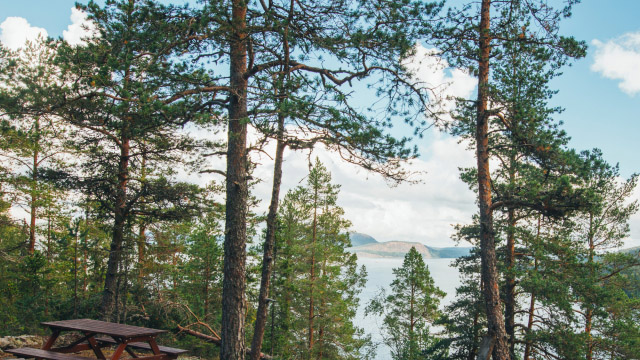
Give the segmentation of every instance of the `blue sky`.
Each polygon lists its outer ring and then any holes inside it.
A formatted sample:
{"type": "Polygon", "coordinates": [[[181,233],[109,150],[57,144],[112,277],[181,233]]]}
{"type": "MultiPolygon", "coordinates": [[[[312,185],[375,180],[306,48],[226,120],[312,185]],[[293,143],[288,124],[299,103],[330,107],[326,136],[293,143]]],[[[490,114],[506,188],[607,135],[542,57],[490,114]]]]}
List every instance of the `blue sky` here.
{"type": "MultiPolygon", "coordinates": [[[[571,145],[578,149],[597,147],[602,149],[606,158],[613,163],[620,162],[622,176],[628,176],[635,172],[640,172],[640,117],[640,92],[633,95],[626,94],[618,88],[618,81],[606,78],[590,69],[594,61],[595,46],[591,43],[595,38],[603,42],[616,39],[627,33],[640,33],[640,1],[632,0],[611,0],[606,1],[588,0],[574,8],[573,17],[565,21],[563,29],[566,34],[573,34],[576,38],[587,41],[589,48],[587,57],[576,62],[572,67],[564,69],[564,74],[552,84],[560,91],[553,101],[567,110],[560,116],[565,122],[565,128],[573,140],[571,145]]],[[[636,71],[640,71],[640,63],[638,63],[636,71]]],[[[640,52],[640,43],[636,51],[640,52]]]]}
{"type": "MultiPolygon", "coordinates": [[[[562,32],[589,43],[589,51],[587,57],[564,69],[564,75],[556,79],[551,85],[559,91],[552,104],[564,107],[566,111],[557,117],[565,123],[564,128],[572,138],[571,146],[579,150],[597,147],[603,150],[606,159],[612,163],[620,163],[621,173],[625,178],[635,172],[640,172],[640,49],[640,0],[585,0],[573,10],[573,17],[563,22],[562,32]]],[[[416,169],[428,171],[422,185],[412,186],[404,185],[391,189],[380,179],[341,163],[333,156],[320,150],[315,154],[328,164],[336,182],[342,184],[341,204],[356,231],[367,233],[381,240],[407,240],[423,242],[433,246],[450,246],[451,224],[467,222],[475,210],[474,196],[457,178],[458,166],[473,166],[473,155],[446,135],[431,133],[419,143],[423,155],[415,164],[416,169]]],[[[75,0],[0,0],[0,25],[9,17],[22,17],[32,26],[46,29],[49,36],[60,37],[71,23],[71,8],[75,5],[75,0]]],[[[286,159],[285,170],[289,175],[283,187],[295,187],[306,172],[305,157],[289,153],[286,159]]],[[[626,245],[640,245],[640,214],[631,221],[631,237],[626,245]]],[[[257,187],[257,195],[268,199],[270,183],[266,181],[257,187]]],[[[270,163],[265,159],[265,167],[261,171],[265,179],[269,179],[270,163]]],[[[173,3],[185,3],[181,0],[173,3]]]]}
{"type": "MultiPolygon", "coordinates": [[[[554,100],[554,104],[562,106],[567,110],[560,117],[565,123],[565,127],[572,139],[571,145],[579,150],[597,147],[603,150],[606,158],[613,163],[619,162],[623,177],[640,170],[640,142],[637,137],[640,133],[640,92],[634,96],[623,93],[618,87],[618,81],[606,78],[590,69],[594,61],[594,46],[590,43],[595,39],[605,41],[618,38],[626,33],[640,33],[640,1],[634,0],[584,0],[582,4],[577,5],[574,9],[572,17],[563,23],[563,31],[589,43],[589,52],[586,58],[575,62],[573,66],[564,70],[564,75],[556,80],[552,85],[560,91],[554,100]]],[[[75,5],[75,0],[0,0],[0,22],[10,16],[24,17],[32,26],[45,28],[51,37],[59,37],[70,23],[70,8],[75,5]]]]}

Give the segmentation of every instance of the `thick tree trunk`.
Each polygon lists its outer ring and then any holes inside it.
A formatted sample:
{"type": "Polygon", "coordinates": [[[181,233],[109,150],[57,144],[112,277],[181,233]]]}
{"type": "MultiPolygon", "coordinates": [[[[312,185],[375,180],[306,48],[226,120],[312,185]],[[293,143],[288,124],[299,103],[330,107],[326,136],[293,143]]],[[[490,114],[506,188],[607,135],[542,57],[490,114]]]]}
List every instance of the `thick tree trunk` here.
{"type": "Polygon", "coordinates": [[[101,307],[101,315],[104,320],[111,321],[115,305],[115,294],[117,286],[118,269],[122,248],[126,218],[126,203],[128,176],[129,156],[130,148],[129,139],[126,138],[121,141],[121,153],[119,162],[118,177],[118,186],[114,211],[115,215],[112,238],[107,265],[107,271],[105,277],[105,281],[101,307]]]}
{"type": "Polygon", "coordinates": [[[254,350],[251,354],[251,360],[258,360],[262,347],[268,311],[268,300],[270,283],[273,264],[276,224],[280,190],[282,177],[282,170],[283,154],[285,147],[285,143],[283,138],[284,128],[284,115],[280,114],[278,118],[278,123],[277,144],[274,165],[274,170],[271,200],[267,217],[266,226],[266,236],[264,244],[263,262],[258,306],[251,348],[254,350]]]}
{"type": "Polygon", "coordinates": [[[247,151],[246,147],[247,135],[247,81],[244,76],[247,69],[247,34],[246,25],[247,3],[242,0],[234,0],[232,4],[232,34],[230,48],[230,73],[229,116],[226,183],[226,205],[223,282],[220,359],[229,360],[242,360],[245,356],[244,330],[246,305],[245,300],[246,225],[247,211],[247,151]]]}
{"type": "Polygon", "coordinates": [[[499,290],[497,264],[493,226],[490,171],[489,166],[488,131],[488,87],[489,61],[491,48],[490,27],[490,0],[483,0],[481,10],[480,37],[480,51],[477,111],[476,138],[479,193],[480,223],[481,273],[485,286],[483,290],[487,315],[488,329],[488,335],[495,339],[495,346],[493,352],[494,360],[510,360],[509,349],[501,305],[499,290]]]}

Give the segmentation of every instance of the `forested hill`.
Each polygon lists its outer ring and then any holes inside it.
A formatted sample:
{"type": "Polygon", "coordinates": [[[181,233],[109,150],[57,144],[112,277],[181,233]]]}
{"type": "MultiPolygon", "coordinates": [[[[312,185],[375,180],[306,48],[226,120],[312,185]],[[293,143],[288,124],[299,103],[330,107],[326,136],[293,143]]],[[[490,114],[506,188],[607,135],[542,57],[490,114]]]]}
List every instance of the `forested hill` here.
{"type": "Polygon", "coordinates": [[[376,239],[369,235],[361,233],[355,232],[351,232],[349,235],[352,246],[356,247],[358,246],[375,243],[379,243],[376,239]]]}
{"type": "Polygon", "coordinates": [[[640,246],[635,246],[637,247],[633,247],[620,250],[620,252],[621,252],[629,254],[636,254],[640,256],[640,246]]]}
{"type": "Polygon", "coordinates": [[[350,237],[353,246],[347,250],[355,253],[360,257],[393,258],[404,257],[413,246],[425,258],[455,258],[467,255],[471,248],[467,247],[446,247],[442,248],[430,247],[418,242],[397,241],[379,242],[372,237],[368,235],[360,233],[351,233],[350,237]]]}

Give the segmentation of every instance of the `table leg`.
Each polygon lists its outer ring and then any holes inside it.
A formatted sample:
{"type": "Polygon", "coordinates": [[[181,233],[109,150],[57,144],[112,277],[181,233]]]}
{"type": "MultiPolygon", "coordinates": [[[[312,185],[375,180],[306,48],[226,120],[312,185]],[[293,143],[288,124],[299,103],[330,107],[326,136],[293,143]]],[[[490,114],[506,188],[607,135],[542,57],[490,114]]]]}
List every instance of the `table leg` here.
{"type": "Polygon", "coordinates": [[[102,352],[95,338],[95,333],[93,334],[86,332],[84,334],[88,336],[87,340],[91,348],[98,359],[105,360],[106,358],[102,352]]]}
{"type": "Polygon", "coordinates": [[[125,349],[126,349],[127,345],[126,343],[120,343],[119,345],[114,352],[111,358],[111,360],[117,360],[121,356],[125,349]]]}
{"type": "Polygon", "coordinates": [[[127,346],[126,348],[125,346],[125,351],[133,358],[138,358],[137,354],[135,354],[135,353],[131,348],[127,346]]]}
{"type": "Polygon", "coordinates": [[[155,338],[151,338],[148,343],[151,347],[152,350],[155,355],[158,355],[163,354],[160,351],[158,346],[155,340],[155,338]]]}
{"type": "Polygon", "coordinates": [[[59,329],[52,329],[52,333],[42,348],[43,350],[47,350],[51,349],[51,348],[57,339],[60,334],[61,330],[59,329]]]}

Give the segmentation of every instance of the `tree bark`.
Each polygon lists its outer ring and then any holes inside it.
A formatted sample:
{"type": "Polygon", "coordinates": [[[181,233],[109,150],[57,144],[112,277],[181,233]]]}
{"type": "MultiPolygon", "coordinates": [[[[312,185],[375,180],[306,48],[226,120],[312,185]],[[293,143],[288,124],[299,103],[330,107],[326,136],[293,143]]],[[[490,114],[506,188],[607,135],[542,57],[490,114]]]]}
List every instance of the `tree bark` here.
{"type": "MultiPolygon", "coordinates": [[[[594,314],[593,308],[591,304],[587,304],[585,314],[585,334],[587,335],[586,354],[586,360],[592,360],[593,356],[593,345],[592,332],[593,312],[594,314]]],[[[593,213],[590,213],[589,222],[589,244],[588,265],[593,267],[594,260],[595,250],[593,222],[593,213]]]]}
{"type": "MultiPolygon", "coordinates": [[[[529,310],[529,314],[527,326],[527,335],[532,331],[533,326],[535,307],[535,293],[532,293],[531,296],[529,310]]],[[[523,360],[529,360],[531,355],[532,341],[527,339],[525,346],[524,355],[523,360]]],[[[537,260],[536,262],[536,271],[537,269],[537,260]]]]}
{"type": "Polygon", "coordinates": [[[308,330],[308,339],[309,359],[312,359],[312,351],[314,344],[314,297],[315,267],[315,249],[317,230],[317,211],[318,191],[316,183],[314,198],[314,214],[312,228],[311,258],[309,279],[310,283],[309,288],[309,310],[308,319],[309,323],[308,330]]]}
{"type": "Polygon", "coordinates": [[[508,336],[510,353],[512,357],[514,357],[515,351],[515,328],[516,294],[516,281],[514,272],[515,262],[515,228],[516,224],[515,211],[513,208],[508,208],[508,222],[506,256],[506,269],[507,267],[505,290],[505,329],[508,336]]]}
{"type": "Polygon", "coordinates": [[[145,251],[146,243],[146,225],[142,220],[139,226],[139,232],[137,240],[138,254],[138,278],[141,285],[143,283],[144,273],[145,251]]]}
{"type": "Polygon", "coordinates": [[[245,322],[245,286],[247,195],[247,151],[246,147],[247,129],[247,81],[244,76],[247,69],[247,34],[246,25],[247,3],[243,0],[234,0],[232,4],[232,34],[230,44],[230,91],[228,111],[229,115],[227,161],[226,192],[226,205],[223,282],[220,359],[229,360],[242,360],[245,356],[244,332],[245,322]]]}
{"type": "MultiPolygon", "coordinates": [[[[139,221],[139,232],[137,240],[138,254],[138,279],[140,284],[143,284],[144,272],[145,255],[146,239],[146,233],[145,235],[147,225],[144,218],[142,216],[139,221]]],[[[144,183],[146,180],[146,157],[143,153],[141,163],[141,181],[144,183]]]]}
{"type": "MultiPolygon", "coordinates": [[[[34,144],[35,148],[34,147],[32,170],[32,184],[31,188],[30,211],[29,251],[29,254],[33,254],[35,250],[36,236],[36,228],[37,206],[37,188],[38,176],[39,154],[38,148],[39,144],[34,144]]],[[[36,135],[36,142],[40,141],[39,140],[39,122],[36,118],[34,128],[36,135]]]]}
{"type": "Polygon", "coordinates": [[[273,265],[273,256],[275,240],[277,214],[282,176],[282,171],[283,153],[286,145],[283,138],[284,130],[284,115],[280,114],[278,117],[278,126],[276,151],[274,165],[274,173],[271,200],[267,217],[266,226],[266,236],[264,246],[263,262],[258,306],[251,348],[255,350],[251,354],[250,360],[259,360],[259,356],[262,346],[268,311],[268,306],[267,299],[269,295],[270,282],[273,265]]]}
{"type": "MultiPolygon", "coordinates": [[[[533,327],[535,307],[535,300],[536,296],[535,292],[532,292],[530,301],[528,322],[527,325],[527,330],[526,332],[528,336],[531,332],[533,327]]],[[[527,340],[525,346],[524,355],[523,360],[529,360],[531,355],[532,345],[532,340],[527,340]]],[[[541,224],[541,214],[538,217],[537,232],[536,236],[538,240],[540,236],[541,224]]],[[[534,271],[538,271],[538,260],[534,255],[534,271]]]]}
{"type": "Polygon", "coordinates": [[[122,138],[121,153],[119,161],[118,178],[118,188],[116,193],[116,197],[114,213],[115,213],[114,223],[106,274],[101,306],[101,316],[106,321],[111,321],[114,309],[115,301],[115,293],[117,285],[118,267],[122,250],[122,244],[124,236],[124,230],[127,212],[126,207],[127,186],[129,178],[129,160],[130,144],[128,138],[122,138]]]}
{"type": "Polygon", "coordinates": [[[489,163],[488,134],[488,87],[489,63],[491,47],[490,26],[490,0],[483,0],[481,8],[480,36],[479,47],[480,52],[477,109],[476,139],[479,194],[480,225],[481,275],[485,285],[483,292],[487,314],[488,330],[489,336],[495,339],[495,346],[493,350],[494,360],[510,360],[509,349],[501,305],[499,290],[497,264],[493,223],[491,191],[491,183],[489,163]]]}

